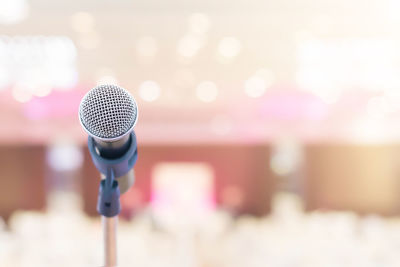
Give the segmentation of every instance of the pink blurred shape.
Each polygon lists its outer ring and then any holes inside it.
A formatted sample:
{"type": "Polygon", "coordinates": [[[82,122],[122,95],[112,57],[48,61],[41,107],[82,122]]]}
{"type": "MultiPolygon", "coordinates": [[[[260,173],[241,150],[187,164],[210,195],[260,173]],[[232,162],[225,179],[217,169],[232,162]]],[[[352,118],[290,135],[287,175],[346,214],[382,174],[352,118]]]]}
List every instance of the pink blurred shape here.
{"type": "Polygon", "coordinates": [[[323,119],[328,115],[329,107],[322,99],[310,93],[295,89],[278,89],[280,90],[275,90],[267,94],[261,101],[259,110],[262,117],[275,120],[292,121],[302,120],[303,121],[318,121],[323,119]]]}
{"type": "Polygon", "coordinates": [[[73,90],[65,91],[54,91],[46,97],[36,97],[24,105],[23,112],[24,116],[30,119],[35,120],[39,120],[59,118],[65,118],[73,116],[77,116],[79,105],[81,99],[85,93],[85,91],[78,88],[74,88],[73,90]]]}

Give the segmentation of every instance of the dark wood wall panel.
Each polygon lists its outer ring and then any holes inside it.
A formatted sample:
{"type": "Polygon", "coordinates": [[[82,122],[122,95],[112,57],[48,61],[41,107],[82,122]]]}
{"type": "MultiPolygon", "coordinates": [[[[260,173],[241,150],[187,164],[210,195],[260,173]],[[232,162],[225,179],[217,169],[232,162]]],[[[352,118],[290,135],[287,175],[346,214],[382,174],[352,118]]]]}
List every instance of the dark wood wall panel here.
{"type": "Polygon", "coordinates": [[[42,146],[22,146],[0,146],[0,166],[1,172],[0,177],[0,216],[7,219],[15,210],[32,210],[30,209],[40,210],[44,209],[46,202],[45,175],[45,148],[42,146]]]}
{"type": "Polygon", "coordinates": [[[352,210],[362,214],[375,213],[385,215],[400,215],[400,155],[398,146],[388,145],[337,145],[317,144],[307,146],[305,150],[304,189],[307,210],[321,209],[336,210],[352,210]]]}

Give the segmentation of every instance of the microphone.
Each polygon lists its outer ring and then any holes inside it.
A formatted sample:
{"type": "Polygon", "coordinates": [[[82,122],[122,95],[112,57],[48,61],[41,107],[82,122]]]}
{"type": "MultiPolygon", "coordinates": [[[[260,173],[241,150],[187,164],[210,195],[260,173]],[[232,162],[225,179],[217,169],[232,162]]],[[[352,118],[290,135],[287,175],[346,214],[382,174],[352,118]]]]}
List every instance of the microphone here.
{"type": "Polygon", "coordinates": [[[137,159],[137,148],[136,137],[133,129],[137,121],[138,113],[136,102],[126,89],[113,85],[100,85],[90,90],[83,98],[79,107],[79,119],[83,128],[88,134],[88,147],[94,164],[102,175],[102,179],[100,183],[97,205],[97,212],[102,215],[102,219],[104,230],[104,244],[105,266],[116,266],[116,227],[118,219],[118,215],[121,211],[120,202],[120,194],[126,192],[134,183],[133,167],[137,159]]]}
{"type": "MultiPolygon", "coordinates": [[[[136,149],[136,137],[133,130],[138,118],[138,108],[135,100],[128,91],[118,86],[112,85],[100,85],[90,90],[83,98],[80,104],[79,111],[79,119],[83,129],[89,134],[88,143],[92,158],[96,166],[102,174],[103,179],[107,172],[102,163],[105,161],[110,162],[121,159],[134,147],[135,156],[134,161],[136,161],[137,154],[136,149]],[[94,148],[92,152],[90,148],[94,148]]],[[[133,162],[130,167],[130,170],[124,170],[128,167],[126,165],[123,172],[117,170],[115,177],[118,182],[120,193],[125,193],[133,185],[134,181],[133,162]]]]}

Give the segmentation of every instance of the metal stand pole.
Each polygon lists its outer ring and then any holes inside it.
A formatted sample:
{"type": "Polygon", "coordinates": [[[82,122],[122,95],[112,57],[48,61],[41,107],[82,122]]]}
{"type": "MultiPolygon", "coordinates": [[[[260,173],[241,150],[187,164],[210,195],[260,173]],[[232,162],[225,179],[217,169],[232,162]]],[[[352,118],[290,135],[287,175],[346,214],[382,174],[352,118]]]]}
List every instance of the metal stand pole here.
{"type": "Polygon", "coordinates": [[[108,217],[102,216],[102,221],[104,237],[104,253],[105,267],[113,267],[117,266],[117,232],[118,216],[110,217],[108,217]]]}

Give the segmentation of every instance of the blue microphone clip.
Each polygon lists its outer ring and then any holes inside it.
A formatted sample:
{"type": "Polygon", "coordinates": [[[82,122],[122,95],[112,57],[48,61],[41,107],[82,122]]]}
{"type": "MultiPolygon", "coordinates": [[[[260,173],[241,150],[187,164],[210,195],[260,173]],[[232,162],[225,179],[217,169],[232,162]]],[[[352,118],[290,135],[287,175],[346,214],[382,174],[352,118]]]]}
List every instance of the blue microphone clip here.
{"type": "Polygon", "coordinates": [[[130,138],[130,143],[128,151],[121,157],[114,159],[109,159],[102,157],[96,152],[94,138],[89,136],[88,143],[89,150],[94,164],[99,171],[107,177],[100,182],[97,208],[98,213],[104,216],[109,217],[117,216],[120,212],[120,200],[119,202],[120,192],[117,179],[114,177],[120,177],[128,173],[132,169],[138,158],[136,137],[134,132],[132,132],[130,138]]]}
{"type": "Polygon", "coordinates": [[[107,172],[106,178],[100,182],[99,192],[97,205],[97,209],[98,213],[104,216],[108,217],[112,217],[117,216],[120,212],[120,192],[119,188],[118,183],[115,179],[114,175],[114,171],[110,168],[107,172]]]}

